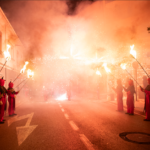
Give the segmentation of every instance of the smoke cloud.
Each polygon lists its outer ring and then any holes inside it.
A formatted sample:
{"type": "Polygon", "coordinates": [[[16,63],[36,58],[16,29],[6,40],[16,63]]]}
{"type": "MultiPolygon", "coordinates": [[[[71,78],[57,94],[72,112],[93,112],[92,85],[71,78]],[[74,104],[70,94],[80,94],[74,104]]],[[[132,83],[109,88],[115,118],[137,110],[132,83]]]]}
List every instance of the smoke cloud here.
{"type": "MultiPolygon", "coordinates": [[[[83,81],[83,76],[87,76],[87,80],[96,73],[94,69],[92,73],[90,66],[86,68],[86,75],[83,69],[78,69],[78,60],[72,60],[65,61],[59,60],[51,62],[51,59],[55,59],[61,57],[61,56],[70,57],[77,54],[82,58],[95,58],[97,53],[98,58],[103,57],[103,61],[115,63],[125,57],[129,57],[130,45],[134,44],[139,59],[147,52],[150,46],[149,42],[150,36],[146,28],[150,26],[149,16],[150,12],[150,1],[89,1],[75,0],[77,1],[70,0],[72,1],[16,1],[4,3],[1,6],[12,25],[15,29],[21,40],[24,43],[26,52],[25,60],[31,60],[39,58],[38,63],[43,64],[42,68],[46,78],[45,79],[49,78],[56,79],[56,82],[70,79],[69,74],[73,74],[74,83],[80,82],[84,82],[83,87],[85,87],[87,83],[83,81]],[[49,64],[49,70],[46,68],[49,64]],[[46,73],[47,70],[50,73],[46,73]]],[[[39,68],[39,75],[41,71],[39,68]]],[[[97,80],[95,76],[95,80],[97,80]]]]}

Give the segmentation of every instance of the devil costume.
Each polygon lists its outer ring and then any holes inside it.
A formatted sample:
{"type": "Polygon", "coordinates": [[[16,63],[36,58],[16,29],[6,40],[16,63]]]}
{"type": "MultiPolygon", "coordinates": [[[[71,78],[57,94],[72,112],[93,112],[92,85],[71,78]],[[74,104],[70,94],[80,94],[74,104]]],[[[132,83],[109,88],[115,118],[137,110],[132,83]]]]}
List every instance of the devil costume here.
{"type": "Polygon", "coordinates": [[[9,87],[7,91],[8,95],[9,108],[8,109],[9,116],[17,115],[14,113],[15,109],[15,95],[19,93],[20,92],[15,92],[13,88],[13,84],[11,81],[9,84],[9,87]]]}
{"type": "Polygon", "coordinates": [[[133,80],[129,80],[128,84],[129,82],[129,86],[126,90],[126,88],[123,89],[127,92],[127,114],[133,115],[134,113],[134,96],[135,90],[133,82],[133,80]]]}
{"type": "Polygon", "coordinates": [[[123,94],[122,90],[123,92],[123,87],[120,79],[117,80],[117,85],[116,90],[114,87],[113,89],[117,94],[117,101],[118,107],[118,111],[123,111],[123,94]]]}
{"type": "MultiPolygon", "coordinates": [[[[150,84],[148,85],[147,86],[144,90],[141,86],[141,91],[145,92],[146,96],[145,94],[145,106],[146,118],[143,120],[148,121],[150,121],[150,84]]],[[[148,78],[148,82],[150,83],[150,78],[148,78]]]]}
{"type": "Polygon", "coordinates": [[[3,104],[5,104],[4,95],[5,92],[2,86],[3,86],[3,79],[0,79],[0,124],[5,123],[3,121],[5,120],[3,119],[4,113],[4,109],[5,105],[3,104]]]}

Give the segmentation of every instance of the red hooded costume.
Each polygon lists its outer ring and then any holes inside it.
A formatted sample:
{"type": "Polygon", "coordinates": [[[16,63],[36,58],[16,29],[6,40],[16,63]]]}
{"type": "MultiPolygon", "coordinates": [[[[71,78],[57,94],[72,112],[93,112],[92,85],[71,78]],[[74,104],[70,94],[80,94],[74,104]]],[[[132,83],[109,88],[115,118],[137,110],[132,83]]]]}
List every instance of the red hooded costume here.
{"type": "Polygon", "coordinates": [[[3,123],[4,109],[4,95],[3,97],[4,92],[2,87],[3,85],[3,81],[4,80],[0,79],[0,123],[3,123]]]}
{"type": "Polygon", "coordinates": [[[14,115],[15,105],[15,95],[19,93],[17,92],[15,92],[13,88],[13,84],[11,81],[9,84],[9,87],[7,91],[8,95],[9,108],[8,109],[9,116],[10,116],[14,115]]]}
{"type": "Polygon", "coordinates": [[[118,107],[118,111],[123,111],[123,94],[122,90],[123,92],[123,87],[120,79],[117,80],[117,85],[116,89],[114,88],[113,87],[114,90],[117,94],[117,101],[118,107]]]}
{"type": "MultiPolygon", "coordinates": [[[[145,90],[141,88],[141,91],[145,92],[146,95],[145,100],[145,108],[146,116],[145,120],[146,120],[150,121],[150,84],[146,86],[148,87],[145,88],[145,90]]],[[[148,78],[148,82],[150,83],[150,78],[148,78]]]]}
{"type": "Polygon", "coordinates": [[[134,112],[134,97],[135,89],[133,84],[133,80],[129,80],[128,84],[129,82],[129,86],[126,90],[124,87],[124,89],[127,93],[127,113],[132,114],[133,116],[134,112]]]}

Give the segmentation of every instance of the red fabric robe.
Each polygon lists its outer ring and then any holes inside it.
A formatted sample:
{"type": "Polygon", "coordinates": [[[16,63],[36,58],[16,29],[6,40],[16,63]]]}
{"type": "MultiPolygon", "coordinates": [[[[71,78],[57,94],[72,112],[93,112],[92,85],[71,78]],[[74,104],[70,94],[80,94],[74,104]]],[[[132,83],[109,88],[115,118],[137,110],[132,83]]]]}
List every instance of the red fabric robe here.
{"type": "Polygon", "coordinates": [[[144,119],[149,120],[150,120],[150,91],[145,90],[144,92],[146,93],[146,118],[144,119]]]}
{"type": "Polygon", "coordinates": [[[118,111],[123,111],[123,91],[122,93],[123,88],[120,84],[120,86],[118,85],[116,89],[113,88],[117,94],[117,101],[118,107],[118,111]]]}
{"type": "Polygon", "coordinates": [[[14,114],[15,106],[15,95],[19,93],[14,91],[13,92],[11,91],[13,87],[13,83],[11,81],[9,84],[9,89],[7,90],[8,98],[9,106],[8,111],[9,115],[13,115],[14,114]]]}

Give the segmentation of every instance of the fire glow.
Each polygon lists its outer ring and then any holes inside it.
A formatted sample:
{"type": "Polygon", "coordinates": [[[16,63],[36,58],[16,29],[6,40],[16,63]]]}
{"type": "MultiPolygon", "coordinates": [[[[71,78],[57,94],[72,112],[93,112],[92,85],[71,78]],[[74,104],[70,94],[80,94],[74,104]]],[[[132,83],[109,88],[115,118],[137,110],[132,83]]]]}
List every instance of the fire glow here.
{"type": "Polygon", "coordinates": [[[63,101],[68,99],[67,96],[66,92],[65,94],[62,95],[55,100],[63,101]]]}
{"type": "Polygon", "coordinates": [[[105,63],[102,65],[107,73],[111,73],[111,70],[107,67],[107,63],[105,63]]]}
{"type": "Polygon", "coordinates": [[[28,78],[32,78],[34,76],[34,72],[29,69],[28,68],[27,73],[28,78]]]}
{"type": "Polygon", "coordinates": [[[130,53],[135,59],[136,57],[136,51],[132,49],[134,49],[134,45],[130,46],[131,50],[130,49],[130,53]]]}
{"type": "Polygon", "coordinates": [[[28,65],[29,62],[27,61],[26,60],[25,64],[21,70],[20,73],[24,73],[25,70],[27,65],[28,65]]]}
{"type": "Polygon", "coordinates": [[[102,76],[99,70],[97,68],[96,74],[102,76]]]}
{"type": "Polygon", "coordinates": [[[123,63],[120,65],[123,70],[127,69],[126,68],[126,65],[127,64],[123,63]]]}
{"type": "Polygon", "coordinates": [[[4,51],[4,56],[6,59],[6,61],[11,60],[11,56],[9,52],[10,51],[8,51],[11,46],[9,45],[7,45],[7,49],[8,50],[4,51]]]}

